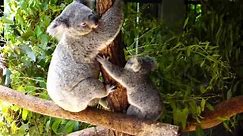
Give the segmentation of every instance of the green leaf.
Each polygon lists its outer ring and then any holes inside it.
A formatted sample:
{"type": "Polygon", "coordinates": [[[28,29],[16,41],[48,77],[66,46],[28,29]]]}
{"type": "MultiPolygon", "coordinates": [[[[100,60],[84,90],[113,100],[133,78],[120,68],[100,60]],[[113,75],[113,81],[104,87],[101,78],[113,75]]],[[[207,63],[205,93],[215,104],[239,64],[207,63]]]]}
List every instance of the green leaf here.
{"type": "Polygon", "coordinates": [[[49,120],[46,122],[45,129],[47,132],[51,129],[50,128],[51,120],[49,120]]]}
{"type": "Polygon", "coordinates": [[[16,112],[20,110],[20,108],[18,106],[14,105],[12,107],[11,105],[11,110],[15,111],[16,112]]]}
{"type": "Polygon", "coordinates": [[[68,121],[65,125],[65,127],[64,128],[67,133],[68,133],[72,132],[75,127],[76,123],[76,121],[68,121]]]}
{"type": "Polygon", "coordinates": [[[35,33],[37,37],[38,39],[39,37],[42,33],[43,33],[41,28],[38,24],[35,29],[35,33]]]}
{"type": "Polygon", "coordinates": [[[198,107],[195,101],[193,100],[192,99],[189,103],[190,109],[193,114],[197,115],[198,113],[198,108],[197,110],[198,107]]]}
{"type": "Polygon", "coordinates": [[[205,63],[205,60],[203,60],[200,65],[200,67],[203,67],[205,63]]]}
{"type": "Polygon", "coordinates": [[[29,112],[28,110],[23,109],[22,112],[22,119],[25,120],[26,120],[29,112]]]}
{"type": "Polygon", "coordinates": [[[58,129],[62,121],[62,119],[55,119],[51,127],[53,131],[57,134],[58,134],[58,129]]]}
{"type": "Polygon", "coordinates": [[[210,103],[206,103],[206,107],[211,111],[215,110],[214,109],[214,108],[210,103]]]}
{"type": "Polygon", "coordinates": [[[184,22],[183,28],[185,29],[188,23],[189,19],[189,17],[187,17],[184,22]]]}
{"type": "Polygon", "coordinates": [[[204,111],[205,106],[206,102],[206,100],[204,99],[202,99],[200,104],[201,106],[201,111],[204,111]]]}
{"type": "Polygon", "coordinates": [[[34,53],[30,47],[26,45],[22,45],[20,48],[25,52],[30,59],[34,62],[36,61],[36,57],[34,53]]]}
{"type": "Polygon", "coordinates": [[[232,92],[230,88],[227,92],[227,99],[230,99],[232,96],[232,92]]]}
{"type": "Polygon", "coordinates": [[[5,25],[9,24],[9,25],[13,24],[13,21],[9,19],[4,16],[0,18],[0,22],[1,20],[3,24],[4,22],[5,25]]]}
{"type": "Polygon", "coordinates": [[[179,124],[180,123],[184,129],[186,126],[186,122],[189,112],[188,108],[186,106],[185,108],[181,110],[179,109],[175,109],[175,111],[173,113],[175,124],[179,124]]]}
{"type": "Polygon", "coordinates": [[[4,86],[9,86],[11,83],[11,78],[10,77],[12,73],[11,72],[9,69],[6,69],[6,72],[4,76],[5,78],[4,86]]]}

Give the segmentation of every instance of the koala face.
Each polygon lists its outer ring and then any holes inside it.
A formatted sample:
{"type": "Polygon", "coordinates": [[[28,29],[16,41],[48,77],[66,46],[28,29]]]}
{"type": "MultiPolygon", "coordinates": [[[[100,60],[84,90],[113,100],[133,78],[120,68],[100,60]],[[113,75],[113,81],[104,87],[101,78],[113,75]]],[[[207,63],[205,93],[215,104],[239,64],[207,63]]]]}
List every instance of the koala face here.
{"type": "Polygon", "coordinates": [[[153,58],[149,57],[132,57],[134,58],[130,58],[127,62],[125,66],[125,69],[135,71],[133,72],[137,72],[146,73],[152,71],[156,68],[156,62],[153,58]]]}
{"type": "Polygon", "coordinates": [[[75,36],[80,36],[85,35],[92,31],[92,29],[96,28],[98,25],[98,21],[99,19],[97,15],[88,7],[78,1],[73,1],[72,3],[67,6],[57,18],[55,18],[53,22],[48,26],[47,31],[49,34],[58,39],[60,40],[64,33],[68,35],[75,36]]]}
{"type": "Polygon", "coordinates": [[[132,57],[134,58],[130,58],[127,62],[125,66],[125,69],[130,70],[136,72],[138,72],[140,70],[141,66],[138,61],[137,57],[132,57]]]}

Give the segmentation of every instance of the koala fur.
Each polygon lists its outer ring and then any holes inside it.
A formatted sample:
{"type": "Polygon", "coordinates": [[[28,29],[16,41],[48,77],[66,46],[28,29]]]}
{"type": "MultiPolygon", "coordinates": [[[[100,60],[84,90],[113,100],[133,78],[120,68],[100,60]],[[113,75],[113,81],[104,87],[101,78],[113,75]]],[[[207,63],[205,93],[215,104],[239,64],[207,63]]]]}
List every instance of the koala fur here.
{"type": "Polygon", "coordinates": [[[123,20],[122,6],[120,0],[116,0],[112,7],[99,19],[92,10],[77,0],[68,5],[59,16],[55,18],[47,28],[47,32],[52,36],[58,39],[58,44],[53,54],[48,73],[47,82],[47,90],[50,97],[55,103],[67,111],[76,112],[82,111],[89,105],[90,105],[98,99],[105,97],[111,92],[113,91],[113,87],[108,85],[106,86],[100,81],[98,79],[100,69],[98,63],[95,58],[99,51],[103,49],[112,42],[119,32],[121,28],[123,20]]]}
{"type": "Polygon", "coordinates": [[[140,118],[144,118],[154,120],[158,119],[162,111],[163,106],[161,98],[159,92],[148,78],[148,74],[155,69],[156,65],[156,61],[149,57],[134,57],[128,60],[124,68],[119,67],[114,65],[107,60],[106,58],[98,56],[97,59],[105,70],[112,78],[118,82],[127,89],[127,93],[128,101],[130,105],[127,111],[128,116],[129,115],[134,115],[140,118]]]}

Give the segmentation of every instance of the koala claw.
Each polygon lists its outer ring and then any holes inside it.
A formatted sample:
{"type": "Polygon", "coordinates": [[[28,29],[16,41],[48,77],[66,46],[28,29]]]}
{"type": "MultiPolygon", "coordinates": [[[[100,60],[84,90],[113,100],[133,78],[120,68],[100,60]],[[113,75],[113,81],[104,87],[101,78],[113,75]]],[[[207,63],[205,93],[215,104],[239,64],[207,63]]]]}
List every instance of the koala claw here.
{"type": "Polygon", "coordinates": [[[106,87],[107,92],[110,93],[114,92],[116,88],[116,86],[114,85],[107,84],[106,87]]]}
{"type": "Polygon", "coordinates": [[[109,59],[109,57],[98,55],[96,58],[97,61],[101,63],[101,64],[109,59]]]}

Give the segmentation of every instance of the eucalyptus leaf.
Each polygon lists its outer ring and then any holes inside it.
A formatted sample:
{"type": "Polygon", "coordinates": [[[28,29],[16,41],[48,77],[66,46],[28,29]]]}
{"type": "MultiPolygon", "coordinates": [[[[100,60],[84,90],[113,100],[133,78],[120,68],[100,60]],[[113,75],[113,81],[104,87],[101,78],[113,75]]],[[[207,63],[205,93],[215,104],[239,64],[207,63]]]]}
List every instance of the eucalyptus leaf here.
{"type": "Polygon", "coordinates": [[[20,48],[25,52],[30,59],[34,62],[36,61],[36,57],[32,49],[27,45],[22,45],[20,48]]]}
{"type": "Polygon", "coordinates": [[[23,109],[22,112],[22,119],[25,120],[26,120],[29,112],[28,110],[23,109]]]}

